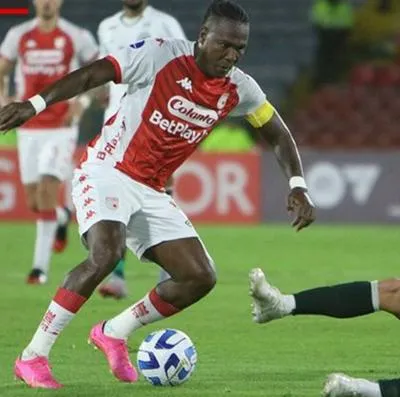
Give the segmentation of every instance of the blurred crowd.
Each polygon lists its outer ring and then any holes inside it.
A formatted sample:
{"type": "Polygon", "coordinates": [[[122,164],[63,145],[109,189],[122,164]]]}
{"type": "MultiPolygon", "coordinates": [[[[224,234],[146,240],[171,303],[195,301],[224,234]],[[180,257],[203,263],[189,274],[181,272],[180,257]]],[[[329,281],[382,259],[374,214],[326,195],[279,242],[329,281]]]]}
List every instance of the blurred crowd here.
{"type": "Polygon", "coordinates": [[[369,0],[356,5],[348,0],[315,0],[311,12],[311,19],[317,40],[314,62],[308,85],[291,110],[291,124],[301,145],[331,149],[364,148],[384,148],[388,149],[400,147],[398,128],[400,109],[399,95],[400,79],[399,45],[400,31],[400,2],[396,0],[369,0]]]}

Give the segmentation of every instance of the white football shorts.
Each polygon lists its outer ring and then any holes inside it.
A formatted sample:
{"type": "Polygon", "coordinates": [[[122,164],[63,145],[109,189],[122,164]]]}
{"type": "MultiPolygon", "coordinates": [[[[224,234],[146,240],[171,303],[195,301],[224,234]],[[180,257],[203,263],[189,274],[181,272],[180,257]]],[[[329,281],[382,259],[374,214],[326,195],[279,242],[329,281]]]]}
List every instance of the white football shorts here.
{"type": "Polygon", "coordinates": [[[27,129],[21,128],[17,131],[18,141],[18,154],[21,180],[23,184],[37,183],[43,175],[51,175],[62,181],[66,180],[70,177],[73,157],[77,142],[78,136],[78,127],[65,127],[67,128],[47,129],[27,129]]]}
{"type": "Polygon", "coordinates": [[[126,246],[141,260],[146,261],[143,255],[147,249],[162,242],[193,237],[198,238],[202,244],[210,263],[214,267],[212,259],[205,248],[195,229],[187,217],[169,194],[157,191],[132,179],[118,170],[108,166],[84,163],[82,167],[75,170],[72,185],[72,196],[76,211],[80,236],[84,235],[94,224],[106,220],[122,222],[127,228],[127,237],[126,246]]]}

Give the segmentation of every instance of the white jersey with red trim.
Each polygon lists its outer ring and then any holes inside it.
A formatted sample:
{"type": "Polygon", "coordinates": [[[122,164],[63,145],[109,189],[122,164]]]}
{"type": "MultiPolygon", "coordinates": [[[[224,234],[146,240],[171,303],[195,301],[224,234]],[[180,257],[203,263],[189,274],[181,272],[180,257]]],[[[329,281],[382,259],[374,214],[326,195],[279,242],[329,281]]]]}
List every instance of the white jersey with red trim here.
{"type": "MultiPolygon", "coordinates": [[[[60,18],[55,29],[50,32],[44,32],[39,29],[37,18],[18,25],[10,29],[0,47],[0,55],[11,61],[16,61],[16,86],[18,99],[25,100],[34,95],[81,65],[96,59],[98,55],[98,47],[92,34],[87,30],[79,27],[64,19],[60,18]]],[[[68,102],[61,102],[50,107],[23,125],[24,128],[41,129],[50,129],[62,127],[69,108],[68,102]]]]}
{"type": "Polygon", "coordinates": [[[127,84],[128,88],[118,112],[106,122],[100,135],[89,144],[81,162],[96,163],[114,167],[132,178],[157,190],[162,191],[168,178],[193,152],[201,141],[205,139],[215,125],[229,115],[250,116],[267,102],[264,93],[255,81],[235,66],[225,78],[209,78],[200,70],[195,61],[194,54],[195,43],[185,40],[176,40],[150,39],[140,41],[107,57],[114,65],[117,77],[115,82],[127,84]]]}
{"type": "MultiPolygon", "coordinates": [[[[105,56],[127,46],[136,41],[151,38],[164,38],[187,39],[180,24],[174,17],[151,6],[146,6],[142,14],[132,18],[125,17],[123,10],[105,19],[99,24],[98,33],[98,38],[101,56],[105,56]]],[[[120,101],[125,92],[127,87],[121,84],[110,83],[109,102],[105,114],[106,121],[116,110],[119,106],[120,101]]]]}

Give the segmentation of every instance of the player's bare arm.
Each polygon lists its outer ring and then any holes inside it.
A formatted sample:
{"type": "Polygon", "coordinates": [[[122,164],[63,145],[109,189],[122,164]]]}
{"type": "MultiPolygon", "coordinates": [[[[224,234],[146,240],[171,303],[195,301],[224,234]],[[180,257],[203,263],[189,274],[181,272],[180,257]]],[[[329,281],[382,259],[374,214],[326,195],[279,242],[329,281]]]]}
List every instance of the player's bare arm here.
{"type": "Polygon", "coordinates": [[[3,106],[8,103],[8,98],[7,79],[9,75],[10,74],[14,64],[13,62],[3,57],[0,57],[0,106],[3,106]]]}
{"type": "MultiPolygon", "coordinates": [[[[294,139],[291,133],[282,120],[279,115],[275,112],[272,117],[268,122],[258,129],[262,136],[269,144],[273,149],[281,167],[289,181],[297,181],[293,178],[300,177],[299,181],[304,180],[303,169],[301,159],[294,139]]],[[[298,183],[299,186],[292,186],[288,199],[287,207],[288,211],[295,213],[295,218],[292,225],[298,231],[310,225],[315,219],[315,208],[307,192],[306,185],[302,186],[298,183]]]]}
{"type": "MultiPolygon", "coordinates": [[[[102,59],[75,71],[67,75],[55,83],[51,85],[38,94],[44,101],[46,106],[75,97],[75,96],[114,80],[116,77],[115,69],[112,63],[106,59],[102,59]]],[[[19,103],[11,103],[0,110],[0,131],[7,131],[13,128],[18,127],[37,114],[37,110],[30,100],[19,103]]]]}

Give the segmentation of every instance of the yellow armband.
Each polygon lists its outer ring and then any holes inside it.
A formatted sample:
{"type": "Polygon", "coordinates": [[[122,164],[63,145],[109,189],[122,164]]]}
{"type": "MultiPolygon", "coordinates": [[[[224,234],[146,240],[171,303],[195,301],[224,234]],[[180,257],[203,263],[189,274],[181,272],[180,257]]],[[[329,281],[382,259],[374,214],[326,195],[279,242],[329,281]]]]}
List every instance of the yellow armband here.
{"type": "Polygon", "coordinates": [[[259,107],[256,111],[246,116],[246,120],[255,128],[259,128],[266,124],[272,118],[275,111],[274,107],[267,101],[259,107]]]}

